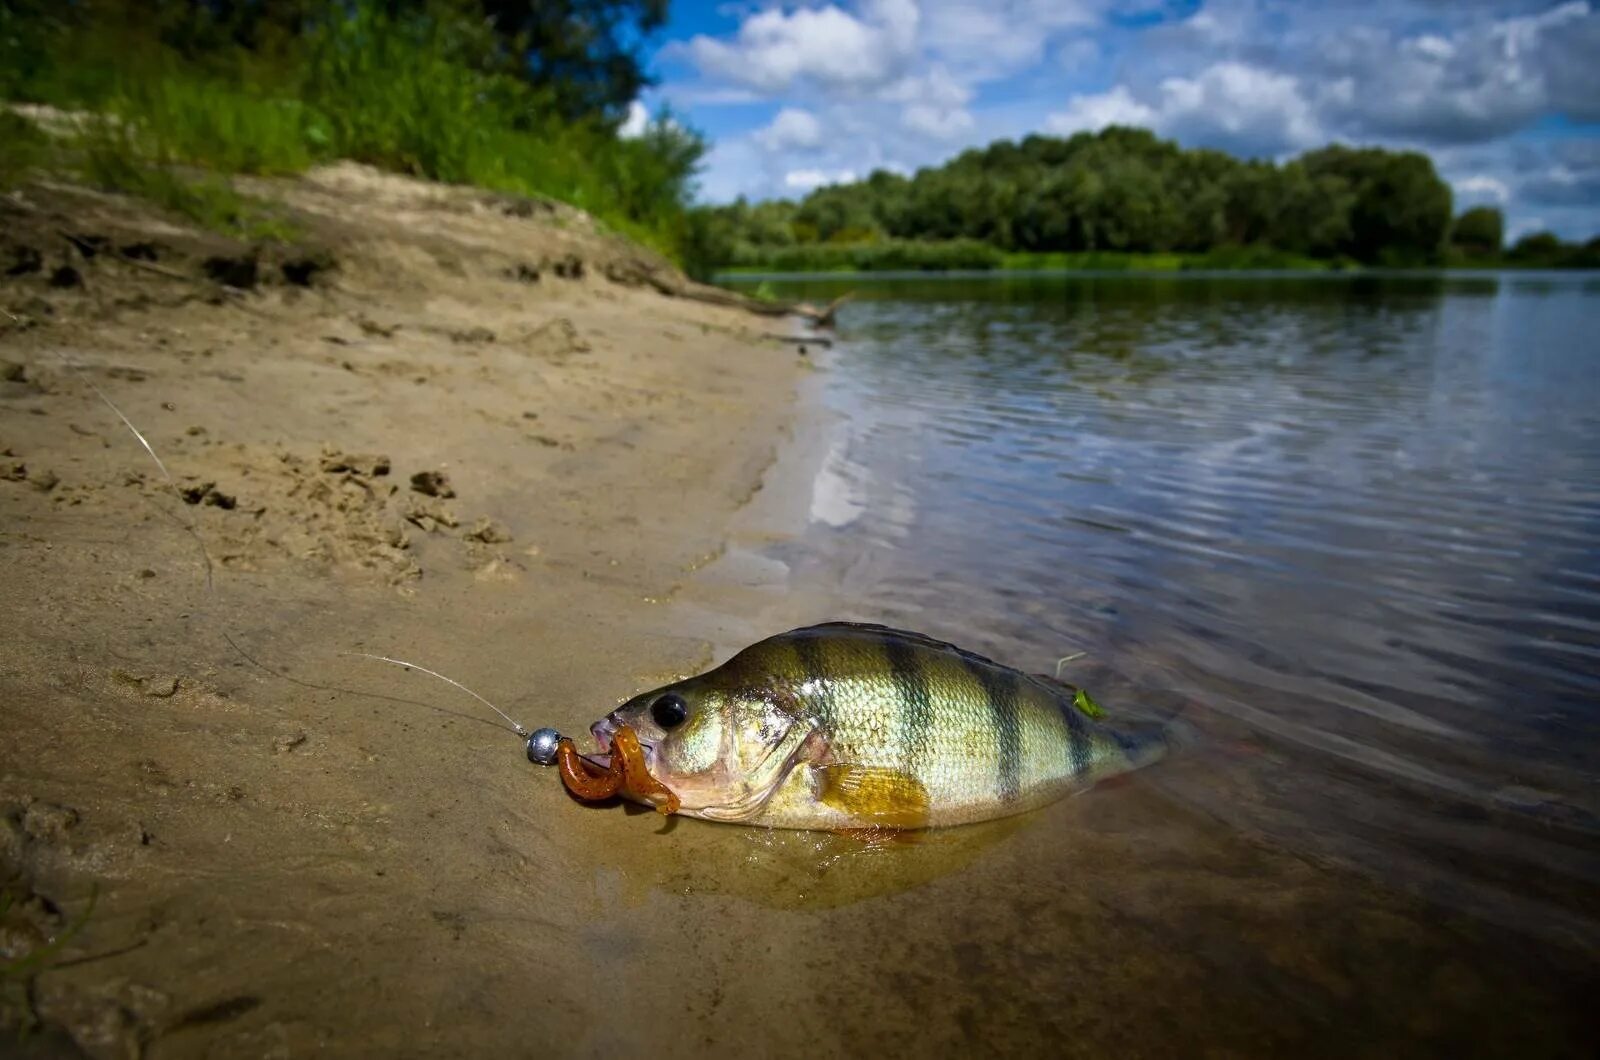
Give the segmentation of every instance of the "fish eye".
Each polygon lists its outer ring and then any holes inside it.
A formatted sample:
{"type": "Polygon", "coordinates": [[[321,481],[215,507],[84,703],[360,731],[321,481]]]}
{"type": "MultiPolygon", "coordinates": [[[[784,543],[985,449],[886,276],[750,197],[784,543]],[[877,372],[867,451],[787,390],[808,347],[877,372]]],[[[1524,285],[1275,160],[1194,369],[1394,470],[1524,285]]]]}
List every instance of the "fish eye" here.
{"type": "Polygon", "coordinates": [[[688,706],[684,699],[675,693],[665,693],[654,700],[650,709],[652,717],[656,724],[664,730],[669,730],[683,723],[687,718],[688,706]]]}

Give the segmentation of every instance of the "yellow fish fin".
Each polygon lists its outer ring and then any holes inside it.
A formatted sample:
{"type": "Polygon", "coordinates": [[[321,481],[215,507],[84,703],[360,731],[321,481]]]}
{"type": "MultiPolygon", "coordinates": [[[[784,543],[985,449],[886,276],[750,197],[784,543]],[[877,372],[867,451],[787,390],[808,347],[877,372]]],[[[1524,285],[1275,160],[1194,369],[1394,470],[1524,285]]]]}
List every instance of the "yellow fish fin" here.
{"type": "Polygon", "coordinates": [[[821,767],[820,802],[850,816],[856,824],[867,827],[909,829],[926,827],[931,803],[925,786],[913,776],[897,770],[881,767],[836,765],[821,767]]]}

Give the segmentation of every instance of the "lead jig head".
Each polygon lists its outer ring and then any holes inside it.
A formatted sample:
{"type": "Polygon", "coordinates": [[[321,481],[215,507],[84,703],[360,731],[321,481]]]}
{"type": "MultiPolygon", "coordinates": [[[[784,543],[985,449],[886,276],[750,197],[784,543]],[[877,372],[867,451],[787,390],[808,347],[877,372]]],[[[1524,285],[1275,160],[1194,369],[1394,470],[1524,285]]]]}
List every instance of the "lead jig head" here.
{"type": "Polygon", "coordinates": [[[553,728],[545,727],[537,730],[528,735],[526,743],[527,758],[533,763],[548,766],[556,762],[558,744],[561,738],[559,732],[553,728]]]}

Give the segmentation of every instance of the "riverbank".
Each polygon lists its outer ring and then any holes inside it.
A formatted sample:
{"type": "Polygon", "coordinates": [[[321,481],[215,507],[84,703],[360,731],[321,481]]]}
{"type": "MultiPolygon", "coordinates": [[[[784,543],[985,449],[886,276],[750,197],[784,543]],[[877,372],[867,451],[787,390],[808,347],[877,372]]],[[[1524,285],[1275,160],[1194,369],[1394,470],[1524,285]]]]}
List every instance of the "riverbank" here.
{"type": "Polygon", "coordinates": [[[715,276],[732,280],[800,275],[854,275],[880,273],[1009,272],[1113,273],[1254,272],[1358,273],[1363,272],[1433,272],[1442,269],[1478,271],[1519,270],[1523,271],[1600,269],[1600,258],[1583,251],[1561,259],[1468,258],[1452,257],[1437,266],[1366,266],[1348,259],[1322,259],[1267,250],[1235,249],[1192,254],[1172,253],[1093,252],[1005,253],[980,245],[974,248],[920,254],[912,248],[880,253],[871,247],[804,247],[793,254],[776,256],[767,263],[728,265],[715,270],[715,276]]]}
{"type": "MultiPolygon", "coordinates": [[[[0,642],[0,869],[6,890],[1,1034],[94,1055],[480,1054],[622,1041],[595,1001],[655,987],[657,971],[627,965],[629,943],[649,930],[623,923],[615,851],[657,829],[620,809],[585,811],[476,703],[440,683],[340,653],[359,650],[415,660],[467,683],[526,724],[577,734],[618,700],[708,662],[715,638],[673,603],[698,569],[723,554],[731,518],[756,494],[789,429],[802,361],[762,317],[659,293],[670,266],[566,207],[338,165],[291,180],[236,181],[239,192],[280,205],[297,243],[249,248],[128,199],[59,184],[29,186],[2,202],[0,321],[5,581],[10,634],[0,642]],[[176,479],[182,504],[96,388],[135,423],[176,479]]],[[[697,613],[722,611],[714,581],[695,587],[697,613]]]]}

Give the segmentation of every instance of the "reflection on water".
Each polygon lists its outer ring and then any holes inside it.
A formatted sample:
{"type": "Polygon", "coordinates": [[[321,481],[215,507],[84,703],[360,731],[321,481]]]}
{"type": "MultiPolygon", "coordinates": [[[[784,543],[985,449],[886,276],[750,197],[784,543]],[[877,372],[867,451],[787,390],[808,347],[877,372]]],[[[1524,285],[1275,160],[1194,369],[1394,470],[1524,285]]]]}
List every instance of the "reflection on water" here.
{"type": "MultiPolygon", "coordinates": [[[[1088,652],[1073,674],[1105,703],[1177,709],[1196,734],[1187,752],[1140,780],[1198,823],[1156,845],[1189,851],[1197,863],[1224,860],[1218,844],[1244,841],[1319,864],[1546,946],[1600,946],[1600,323],[1600,278],[1509,274],[1287,278],[1224,276],[838,280],[780,283],[780,293],[818,300],[855,288],[822,386],[838,427],[814,490],[811,531],[784,555],[804,580],[838,579],[834,613],[920,628],[1033,670],[1075,650],[1088,652]]],[[[1206,882],[1174,872],[1175,907],[1196,901],[1206,882]]],[[[1334,890],[1318,898],[1327,909],[1359,907],[1368,899],[1334,890]]],[[[1143,872],[1135,847],[1122,872],[1143,872]]]]}

